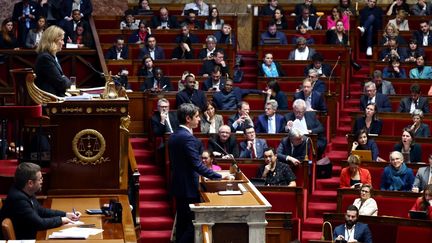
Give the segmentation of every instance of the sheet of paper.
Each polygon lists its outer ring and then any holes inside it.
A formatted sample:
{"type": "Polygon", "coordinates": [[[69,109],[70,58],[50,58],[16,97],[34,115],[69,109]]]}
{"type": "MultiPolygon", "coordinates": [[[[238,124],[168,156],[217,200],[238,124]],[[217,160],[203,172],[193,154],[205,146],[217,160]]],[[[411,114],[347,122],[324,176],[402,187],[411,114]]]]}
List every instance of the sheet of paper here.
{"type": "Polygon", "coordinates": [[[50,236],[49,234],[49,239],[64,238],[86,239],[91,235],[95,235],[100,233],[103,232],[103,229],[91,228],[84,228],[73,227],[65,229],[64,229],[57,232],[53,232],[50,236]]]}
{"type": "Polygon", "coordinates": [[[297,119],[293,121],[293,127],[291,128],[296,129],[297,129],[303,134],[309,134],[309,133],[306,127],[304,127],[300,121],[300,120],[297,119]]]}

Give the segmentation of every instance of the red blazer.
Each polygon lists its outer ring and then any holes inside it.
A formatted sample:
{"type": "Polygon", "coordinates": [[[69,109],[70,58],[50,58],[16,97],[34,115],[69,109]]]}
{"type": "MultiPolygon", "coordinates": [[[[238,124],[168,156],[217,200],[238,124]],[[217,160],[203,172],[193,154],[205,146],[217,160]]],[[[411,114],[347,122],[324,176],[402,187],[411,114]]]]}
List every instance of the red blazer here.
{"type": "MultiPolygon", "coordinates": [[[[417,211],[423,211],[420,209],[420,205],[422,201],[422,197],[421,197],[417,198],[417,199],[415,203],[410,210],[417,211]]],[[[428,206],[427,210],[428,218],[428,219],[432,220],[432,206],[428,206]]]]}
{"type": "MultiPolygon", "coordinates": [[[[346,167],[342,169],[340,176],[340,188],[349,188],[351,187],[350,182],[350,174],[349,167],[346,167]]],[[[359,166],[358,171],[359,169],[360,178],[360,182],[363,184],[372,184],[370,172],[367,169],[361,168],[359,166]]]]}

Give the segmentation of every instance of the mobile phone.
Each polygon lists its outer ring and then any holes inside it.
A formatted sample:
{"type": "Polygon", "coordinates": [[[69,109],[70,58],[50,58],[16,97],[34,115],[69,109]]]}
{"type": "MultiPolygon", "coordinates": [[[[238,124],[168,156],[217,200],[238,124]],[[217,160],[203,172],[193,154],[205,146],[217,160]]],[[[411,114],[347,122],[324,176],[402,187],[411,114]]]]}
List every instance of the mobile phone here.
{"type": "Polygon", "coordinates": [[[103,214],[103,213],[102,209],[86,209],[86,213],[91,215],[98,214],[103,214]]]}

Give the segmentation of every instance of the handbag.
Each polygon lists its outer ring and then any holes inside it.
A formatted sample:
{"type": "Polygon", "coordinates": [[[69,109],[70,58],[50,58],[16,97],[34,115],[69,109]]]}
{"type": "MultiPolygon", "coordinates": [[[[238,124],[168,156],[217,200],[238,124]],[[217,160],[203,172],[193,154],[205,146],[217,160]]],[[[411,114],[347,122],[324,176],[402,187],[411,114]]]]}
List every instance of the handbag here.
{"type": "Polygon", "coordinates": [[[331,223],[328,221],[324,221],[322,227],[322,233],[321,240],[329,241],[334,242],[333,237],[333,229],[331,223]]]}

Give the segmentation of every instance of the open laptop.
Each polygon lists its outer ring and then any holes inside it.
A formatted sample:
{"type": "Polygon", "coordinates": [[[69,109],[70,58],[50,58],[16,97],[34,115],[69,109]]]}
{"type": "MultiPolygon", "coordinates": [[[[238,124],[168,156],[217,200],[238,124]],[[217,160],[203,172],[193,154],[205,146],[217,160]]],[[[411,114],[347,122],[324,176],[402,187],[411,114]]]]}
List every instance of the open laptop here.
{"type": "Polygon", "coordinates": [[[365,161],[373,161],[372,158],[372,154],[371,150],[354,150],[351,152],[354,156],[355,155],[359,156],[362,162],[365,161]]]}
{"type": "Polygon", "coordinates": [[[264,38],[262,39],[263,43],[263,44],[268,45],[276,45],[281,44],[280,41],[280,39],[278,38],[266,37],[268,38],[264,38]]]}
{"type": "Polygon", "coordinates": [[[428,216],[426,211],[418,211],[410,210],[409,213],[410,218],[413,219],[417,219],[424,220],[428,219],[428,216]]]}

